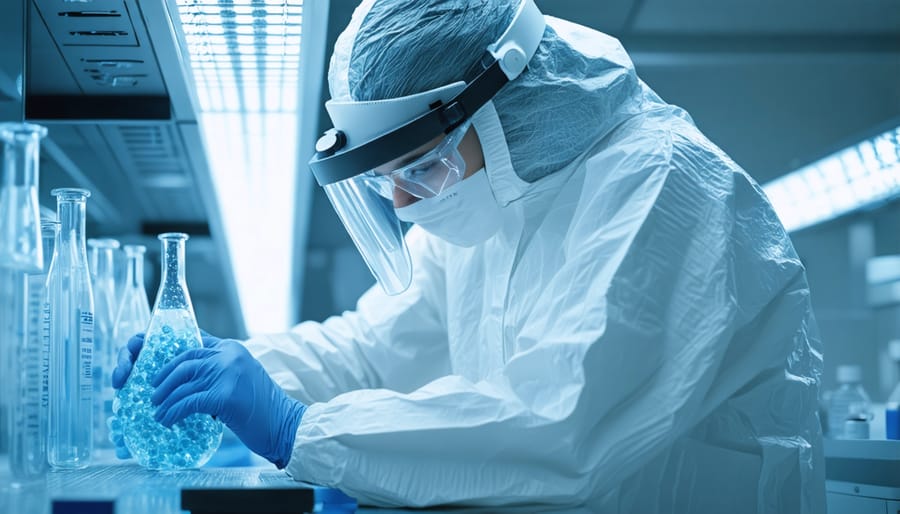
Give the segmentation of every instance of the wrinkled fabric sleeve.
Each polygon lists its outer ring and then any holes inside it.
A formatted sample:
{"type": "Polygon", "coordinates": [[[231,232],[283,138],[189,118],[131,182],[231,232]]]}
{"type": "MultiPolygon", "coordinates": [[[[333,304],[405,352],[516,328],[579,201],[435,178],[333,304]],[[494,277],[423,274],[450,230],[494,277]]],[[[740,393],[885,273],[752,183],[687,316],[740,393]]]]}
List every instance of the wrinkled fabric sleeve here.
{"type": "MultiPolygon", "coordinates": [[[[287,468],[294,478],[339,487],[365,504],[419,506],[446,504],[503,505],[522,503],[576,504],[610,491],[680,437],[756,372],[745,366],[728,382],[727,390],[713,390],[713,383],[737,327],[737,318],[752,319],[754,312],[740,312],[734,293],[735,251],[749,251],[746,264],[766,271],[754,248],[736,249],[730,237],[734,225],[733,171],[729,165],[709,166],[710,155],[670,155],[670,160],[648,162],[646,152],[625,147],[588,164],[588,177],[620,165],[636,171],[615,185],[616,196],[598,194],[580,207],[566,250],[569,258],[510,347],[512,358],[495,374],[477,383],[455,375],[439,378],[408,394],[384,389],[351,392],[310,407],[298,429],[293,456],[287,468]],[[588,296],[568,294],[575,284],[590,284],[588,296]]],[[[760,352],[758,368],[774,365],[784,358],[783,349],[760,352]]],[[[770,292],[760,292],[758,304],[739,308],[762,309],[770,292]]],[[[783,284],[763,284],[775,294],[783,284]]]]}
{"type": "Polygon", "coordinates": [[[444,278],[439,251],[420,229],[413,227],[406,236],[413,262],[414,275],[411,287],[401,295],[387,296],[376,284],[361,297],[355,310],[331,317],[322,323],[303,322],[284,334],[264,335],[252,338],[245,343],[252,355],[259,360],[278,385],[291,396],[307,404],[326,401],[342,393],[359,389],[386,388],[398,391],[410,391],[450,371],[443,306],[444,278]]]}

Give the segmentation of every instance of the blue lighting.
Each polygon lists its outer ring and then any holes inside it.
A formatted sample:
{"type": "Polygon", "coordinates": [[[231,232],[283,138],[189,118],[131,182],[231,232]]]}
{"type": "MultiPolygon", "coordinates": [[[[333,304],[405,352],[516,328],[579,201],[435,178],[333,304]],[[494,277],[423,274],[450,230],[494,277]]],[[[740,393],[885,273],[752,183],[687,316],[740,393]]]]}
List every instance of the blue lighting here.
{"type": "Polygon", "coordinates": [[[764,190],[785,227],[789,232],[798,230],[833,219],[844,214],[892,199],[900,195],[900,126],[849,148],[840,151],[764,185],[764,190]]]}
{"type": "Polygon", "coordinates": [[[242,305],[250,334],[285,330],[292,320],[290,296],[297,164],[298,102],[301,70],[300,61],[303,0],[178,0],[180,20],[201,111],[200,123],[208,151],[211,171],[220,205],[242,305]]]}

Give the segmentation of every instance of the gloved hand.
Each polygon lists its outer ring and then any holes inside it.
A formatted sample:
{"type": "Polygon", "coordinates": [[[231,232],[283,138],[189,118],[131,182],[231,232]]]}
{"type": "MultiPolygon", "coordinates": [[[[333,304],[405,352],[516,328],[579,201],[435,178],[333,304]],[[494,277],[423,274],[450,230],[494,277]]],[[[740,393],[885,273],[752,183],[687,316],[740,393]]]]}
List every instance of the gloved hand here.
{"type": "MultiPolygon", "coordinates": [[[[115,389],[121,389],[125,384],[130,374],[144,343],[145,333],[138,333],[127,341],[126,345],[119,350],[117,358],[117,364],[112,373],[112,384],[115,389]]],[[[213,344],[220,339],[201,329],[200,331],[202,344],[205,346],[213,344]]]]}
{"type": "MultiPolygon", "coordinates": [[[[145,333],[139,333],[134,336],[120,349],[117,359],[117,364],[112,373],[112,384],[115,389],[121,389],[125,384],[131,372],[138,355],[143,345],[145,333]]],[[[106,419],[107,426],[109,429],[108,438],[114,445],[117,458],[122,459],[128,459],[133,457],[125,444],[121,423],[117,417],[114,415],[106,419]]],[[[117,405],[116,401],[113,406],[117,405]]]]}
{"type": "MultiPolygon", "coordinates": [[[[150,400],[159,407],[155,419],[167,427],[192,414],[198,412],[217,416],[253,451],[282,468],[287,465],[291,455],[296,431],[306,407],[301,403],[289,397],[271,379],[260,363],[252,357],[243,345],[233,340],[222,340],[203,332],[204,348],[189,350],[177,356],[158,373],[151,385],[157,388],[150,400]]],[[[134,336],[120,353],[117,367],[113,374],[113,385],[118,388],[124,384],[143,343],[143,337],[134,336]]]]}
{"type": "Polygon", "coordinates": [[[131,372],[138,355],[143,346],[145,335],[144,333],[138,333],[129,339],[125,346],[120,349],[117,358],[117,364],[112,373],[112,384],[115,389],[121,389],[125,384],[131,372]]]}
{"type": "Polygon", "coordinates": [[[203,339],[204,348],[190,350],[178,355],[163,367],[150,384],[157,388],[150,400],[158,407],[155,417],[161,424],[168,427],[194,413],[203,413],[215,416],[227,425],[248,448],[281,468],[286,466],[292,453],[296,432],[306,407],[300,402],[289,397],[274,382],[262,366],[240,342],[208,336],[203,339]]]}

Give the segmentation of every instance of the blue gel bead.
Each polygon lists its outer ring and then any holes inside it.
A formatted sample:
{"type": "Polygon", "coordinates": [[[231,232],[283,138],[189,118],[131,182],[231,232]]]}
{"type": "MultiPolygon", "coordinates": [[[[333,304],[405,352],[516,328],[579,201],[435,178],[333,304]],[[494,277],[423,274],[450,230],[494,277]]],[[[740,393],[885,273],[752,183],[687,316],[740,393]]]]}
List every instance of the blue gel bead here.
{"type": "Polygon", "coordinates": [[[156,408],[150,400],[154,390],[150,384],[158,371],[180,352],[203,346],[195,336],[196,330],[189,314],[175,311],[166,315],[171,320],[155,330],[152,322],[143,348],[128,380],[123,388],[116,393],[120,406],[118,417],[122,424],[122,433],[127,447],[139,464],[149,469],[168,470],[195,468],[203,465],[212,457],[222,440],[223,424],[206,414],[194,414],[177,423],[170,430],[154,420],[156,408]]]}

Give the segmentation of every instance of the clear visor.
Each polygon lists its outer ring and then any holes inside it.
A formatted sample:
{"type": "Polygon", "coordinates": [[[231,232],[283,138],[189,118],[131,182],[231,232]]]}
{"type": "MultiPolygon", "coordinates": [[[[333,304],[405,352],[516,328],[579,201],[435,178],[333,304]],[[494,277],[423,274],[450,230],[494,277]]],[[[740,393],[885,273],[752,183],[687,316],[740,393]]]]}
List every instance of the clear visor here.
{"type": "Polygon", "coordinates": [[[394,210],[394,200],[395,187],[419,199],[434,197],[463,179],[465,171],[465,162],[457,149],[469,126],[467,122],[454,130],[432,149],[406,163],[399,159],[400,165],[391,170],[391,163],[374,170],[361,170],[361,174],[323,187],[337,213],[371,271],[387,294],[392,295],[401,293],[409,287],[412,275],[411,259],[403,237],[402,225],[394,210]]]}
{"type": "Polygon", "coordinates": [[[385,292],[390,295],[402,293],[410,286],[412,273],[411,260],[403,238],[403,233],[400,222],[395,213],[392,199],[381,195],[373,189],[363,174],[348,179],[324,186],[325,191],[338,215],[371,271],[385,292]]]}

